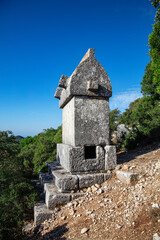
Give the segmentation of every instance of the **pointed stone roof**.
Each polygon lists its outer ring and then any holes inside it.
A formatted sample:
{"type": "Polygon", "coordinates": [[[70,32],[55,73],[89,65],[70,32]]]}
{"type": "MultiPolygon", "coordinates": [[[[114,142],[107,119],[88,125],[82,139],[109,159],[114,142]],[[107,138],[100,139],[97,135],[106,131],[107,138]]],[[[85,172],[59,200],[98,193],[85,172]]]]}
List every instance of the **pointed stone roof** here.
{"type": "Polygon", "coordinates": [[[68,77],[64,75],[60,78],[59,85],[60,88],[57,88],[55,95],[56,98],[60,99],[59,105],[62,109],[68,101],[74,96],[84,96],[93,97],[108,98],[112,96],[112,89],[109,77],[107,73],[100,63],[95,59],[95,50],[93,49],[89,49],[82,59],[81,61],[75,70],[70,77],[68,77]]]}

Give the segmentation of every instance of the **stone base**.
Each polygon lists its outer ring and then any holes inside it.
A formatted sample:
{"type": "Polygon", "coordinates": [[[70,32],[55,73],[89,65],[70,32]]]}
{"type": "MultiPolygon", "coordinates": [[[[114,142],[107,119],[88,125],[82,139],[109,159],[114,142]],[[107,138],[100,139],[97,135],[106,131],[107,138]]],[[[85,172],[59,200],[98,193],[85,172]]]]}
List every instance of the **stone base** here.
{"type": "Polygon", "coordinates": [[[52,184],[47,184],[49,183],[45,184],[44,188],[45,188],[46,195],[45,196],[45,201],[47,208],[52,209],[59,205],[63,205],[71,201],[84,195],[84,193],[63,193],[59,192],[56,186],[52,184]]]}
{"type": "Polygon", "coordinates": [[[48,209],[44,203],[37,203],[34,207],[34,225],[37,226],[39,225],[46,220],[47,220],[52,217],[52,214],[54,214],[54,210],[52,210],[48,209]]]}
{"type": "MultiPolygon", "coordinates": [[[[99,173],[77,173],[72,174],[66,171],[62,166],[58,165],[56,167],[55,163],[53,166],[51,163],[47,163],[47,165],[49,164],[51,168],[51,173],[53,177],[54,181],[54,183],[57,188],[56,190],[55,189],[55,188],[56,187],[52,188],[52,191],[59,191],[61,193],[69,193],[72,191],[76,192],[78,190],[89,187],[95,184],[101,184],[112,176],[112,174],[104,173],[103,172],[99,173]]],[[[53,184],[49,184],[44,186],[48,186],[50,185],[53,187],[53,184]]]]}
{"type": "Polygon", "coordinates": [[[115,146],[92,146],[74,147],[70,145],[64,144],[57,144],[57,160],[60,165],[66,169],[66,171],[71,172],[69,173],[75,174],[78,172],[98,172],[104,170],[114,169],[116,166],[116,150],[115,146]],[[95,153],[88,151],[94,151],[94,147],[95,149],[95,153]]]}

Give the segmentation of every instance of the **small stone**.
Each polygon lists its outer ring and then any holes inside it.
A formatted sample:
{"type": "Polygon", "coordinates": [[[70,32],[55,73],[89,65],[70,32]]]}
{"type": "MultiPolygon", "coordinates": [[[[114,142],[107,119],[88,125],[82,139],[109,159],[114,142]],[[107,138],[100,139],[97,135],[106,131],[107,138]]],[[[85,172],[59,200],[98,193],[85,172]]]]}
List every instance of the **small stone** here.
{"type": "Polygon", "coordinates": [[[115,169],[116,170],[120,170],[121,168],[121,164],[118,164],[115,169]]]}
{"type": "Polygon", "coordinates": [[[95,184],[95,187],[100,188],[100,185],[99,184],[95,184]]]}
{"type": "Polygon", "coordinates": [[[87,190],[87,193],[91,193],[91,188],[90,186],[87,190]]]}
{"type": "Polygon", "coordinates": [[[119,180],[124,183],[129,184],[132,182],[135,182],[137,180],[138,176],[138,174],[136,173],[132,173],[125,171],[118,171],[120,170],[116,171],[116,175],[119,180]]]}
{"type": "Polygon", "coordinates": [[[84,228],[81,230],[81,234],[83,234],[87,232],[88,232],[89,228],[84,228]]]}
{"type": "Polygon", "coordinates": [[[118,224],[117,223],[117,228],[120,229],[122,228],[122,226],[118,224]]]}
{"type": "Polygon", "coordinates": [[[73,216],[75,212],[73,209],[70,209],[69,211],[69,215],[72,215],[73,216]]]}
{"type": "Polygon", "coordinates": [[[76,200],[74,203],[73,201],[74,207],[76,207],[78,206],[78,202],[76,200]]]}
{"type": "Polygon", "coordinates": [[[159,237],[158,233],[155,233],[153,236],[153,240],[160,240],[160,235],[159,237]]]}
{"type": "Polygon", "coordinates": [[[159,204],[155,203],[153,205],[152,203],[152,208],[159,208],[159,204]]]}
{"type": "Polygon", "coordinates": [[[125,165],[122,165],[121,169],[124,170],[128,170],[129,169],[128,165],[124,164],[125,165]]]}
{"type": "Polygon", "coordinates": [[[69,207],[72,207],[74,205],[72,204],[74,203],[71,202],[67,203],[68,208],[69,207]]]}
{"type": "Polygon", "coordinates": [[[92,191],[92,192],[96,192],[97,190],[98,189],[94,186],[91,187],[92,191]]]}
{"type": "Polygon", "coordinates": [[[128,168],[131,170],[133,169],[136,168],[136,166],[132,166],[128,168]]]}
{"type": "Polygon", "coordinates": [[[103,190],[102,189],[98,189],[97,192],[98,196],[99,195],[103,193],[103,190]]]}

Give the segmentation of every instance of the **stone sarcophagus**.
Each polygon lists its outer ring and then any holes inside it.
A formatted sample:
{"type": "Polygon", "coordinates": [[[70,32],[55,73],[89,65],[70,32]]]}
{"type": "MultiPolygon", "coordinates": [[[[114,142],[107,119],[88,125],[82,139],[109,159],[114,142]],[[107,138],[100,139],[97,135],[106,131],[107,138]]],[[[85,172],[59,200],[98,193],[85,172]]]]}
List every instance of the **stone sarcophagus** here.
{"type": "Polygon", "coordinates": [[[112,95],[112,87],[107,73],[99,62],[95,58],[95,49],[89,49],[75,70],[69,78],[63,74],[59,82],[59,88],[56,89],[55,97],[59,99],[59,107],[62,108],[62,144],[57,144],[57,160],[64,169],[73,174],[85,172],[99,172],[103,170],[114,169],[116,165],[116,150],[114,146],[110,146],[109,121],[109,99],[112,95]]]}
{"type": "Polygon", "coordinates": [[[35,225],[38,225],[47,219],[51,218],[54,212],[53,210],[57,205],[61,205],[80,197],[84,196],[84,192],[78,192],[82,189],[92,186],[96,184],[100,184],[112,177],[112,174],[103,170],[114,169],[116,165],[116,150],[114,146],[110,146],[109,131],[109,99],[112,94],[111,84],[108,75],[102,66],[95,58],[95,53],[94,49],[89,49],[78,66],[70,77],[62,76],[59,83],[59,87],[54,96],[59,99],[59,104],[62,109],[62,129],[63,143],[57,145],[57,162],[47,162],[48,169],[49,169],[47,173],[40,173],[40,180],[45,196],[45,203],[41,202],[34,206],[34,221],[35,225]]]}

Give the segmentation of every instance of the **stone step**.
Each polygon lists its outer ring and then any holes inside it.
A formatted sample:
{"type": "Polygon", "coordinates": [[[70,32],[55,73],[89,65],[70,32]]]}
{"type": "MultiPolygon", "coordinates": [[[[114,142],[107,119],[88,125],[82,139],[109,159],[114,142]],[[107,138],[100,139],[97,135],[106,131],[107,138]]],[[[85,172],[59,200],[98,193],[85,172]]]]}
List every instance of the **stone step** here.
{"type": "Polygon", "coordinates": [[[39,202],[41,203],[37,203],[34,207],[34,225],[37,226],[39,225],[46,220],[49,220],[47,219],[51,218],[55,211],[53,210],[51,210],[47,208],[45,203],[43,202],[39,202]]]}
{"type": "Polygon", "coordinates": [[[62,168],[59,168],[52,170],[52,175],[54,176],[55,180],[55,184],[60,192],[67,193],[67,192],[76,191],[79,189],[78,178],[78,176],[67,172],[64,168],[60,167],[62,168]]]}
{"type": "Polygon", "coordinates": [[[81,173],[74,175],[68,172],[61,166],[55,166],[54,164],[54,167],[51,167],[51,171],[54,179],[55,179],[55,184],[57,187],[59,191],[59,192],[66,193],[73,191],[76,191],[85,188],[89,187],[95,184],[100,184],[102,183],[111,177],[111,174],[105,173],[93,173],[89,174],[89,173],[84,174],[81,173]]]}
{"type": "Polygon", "coordinates": [[[71,201],[84,195],[84,193],[62,193],[58,191],[58,189],[55,184],[46,183],[44,186],[45,192],[45,201],[47,208],[52,209],[59,205],[63,205],[71,201]]]}
{"type": "Polygon", "coordinates": [[[44,186],[45,183],[54,183],[54,179],[55,180],[52,174],[48,172],[44,173],[40,172],[39,175],[39,179],[41,186],[44,186]]]}

